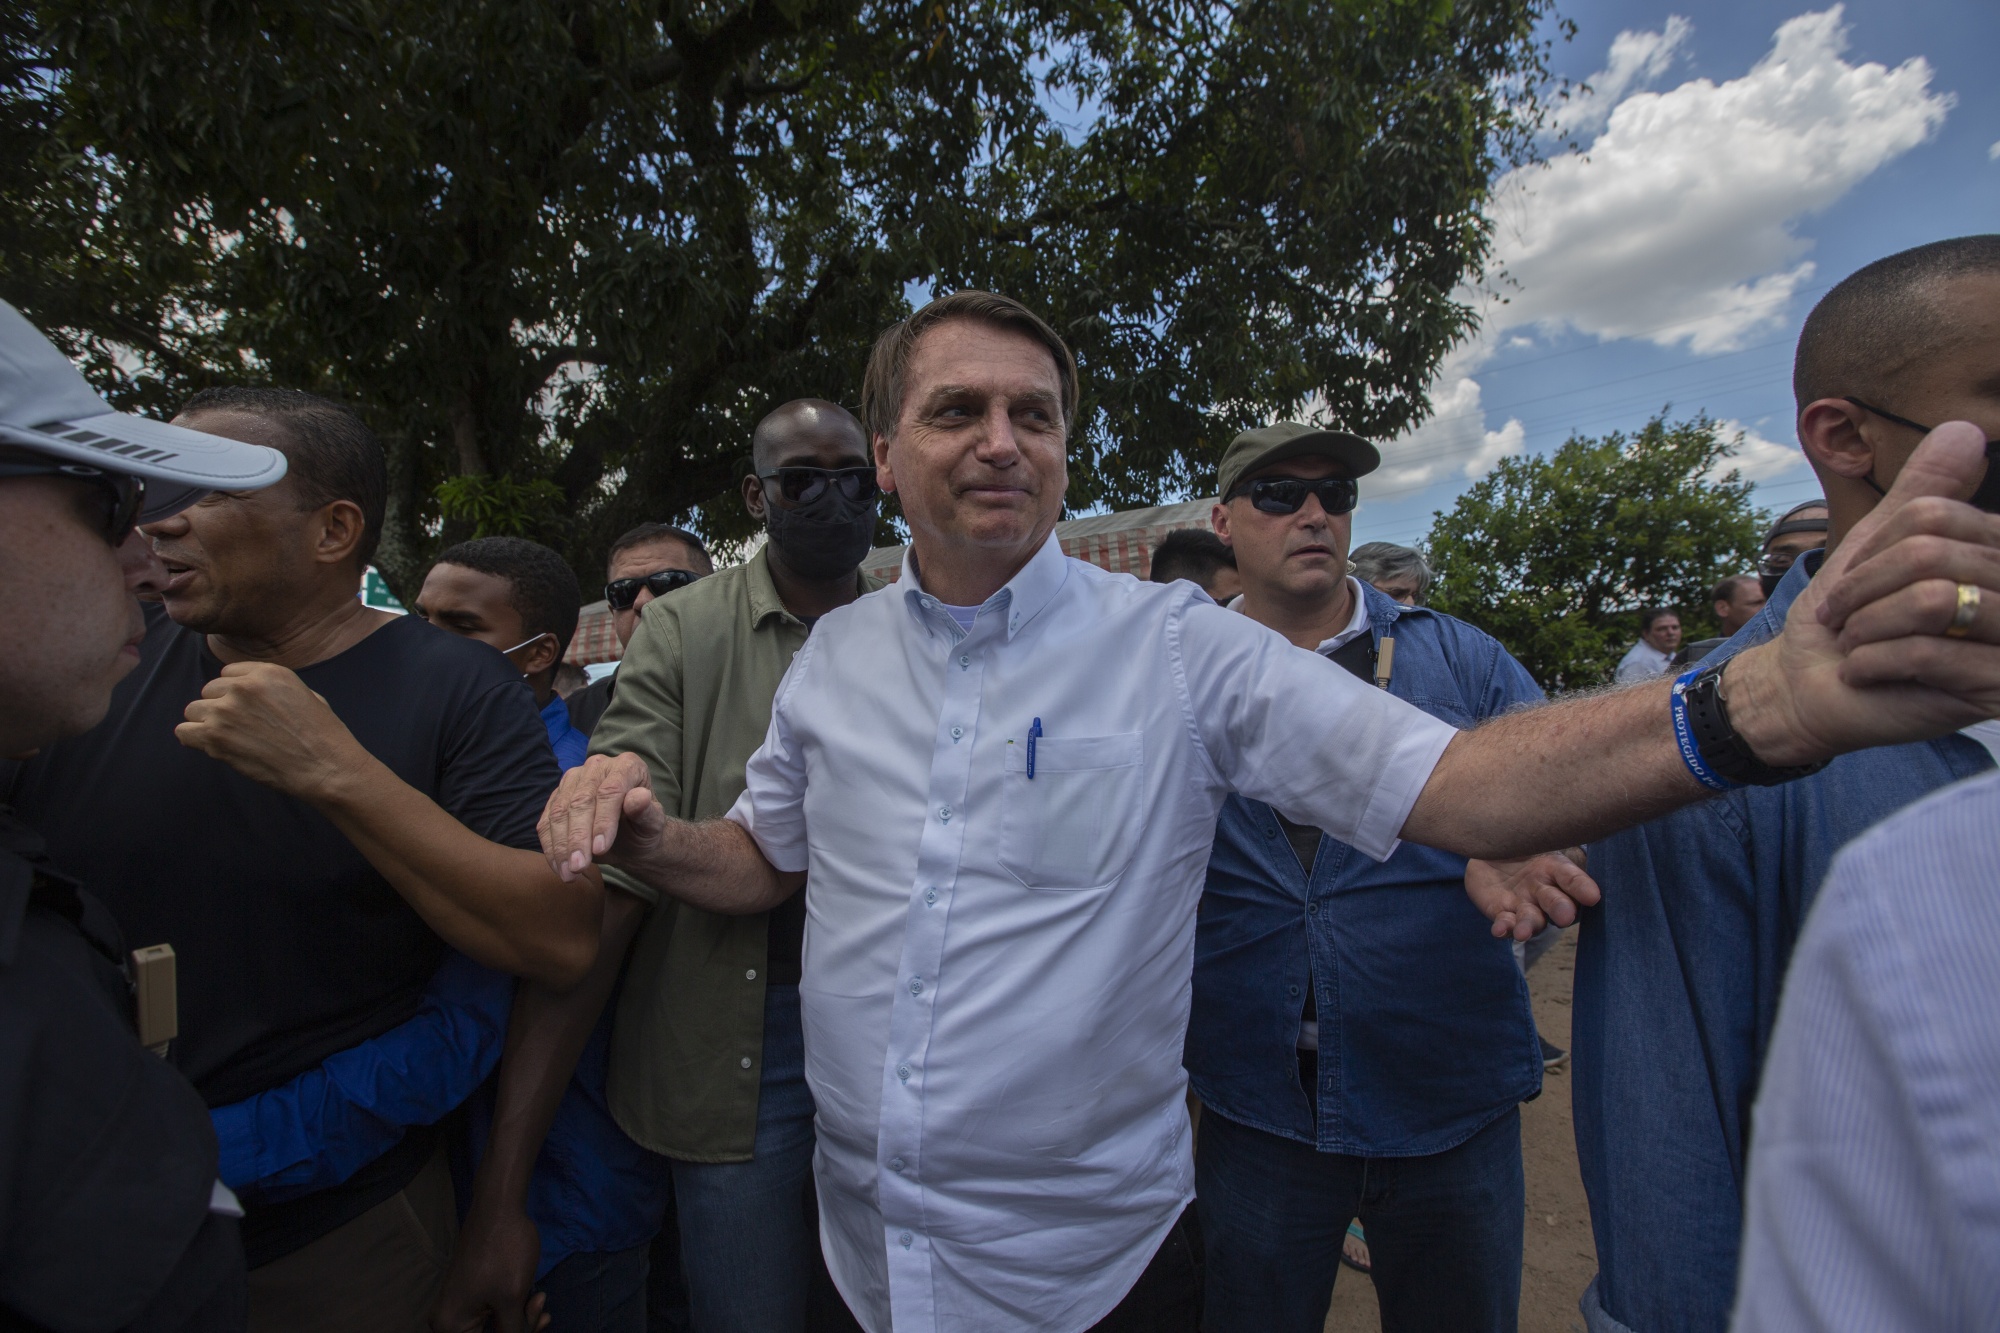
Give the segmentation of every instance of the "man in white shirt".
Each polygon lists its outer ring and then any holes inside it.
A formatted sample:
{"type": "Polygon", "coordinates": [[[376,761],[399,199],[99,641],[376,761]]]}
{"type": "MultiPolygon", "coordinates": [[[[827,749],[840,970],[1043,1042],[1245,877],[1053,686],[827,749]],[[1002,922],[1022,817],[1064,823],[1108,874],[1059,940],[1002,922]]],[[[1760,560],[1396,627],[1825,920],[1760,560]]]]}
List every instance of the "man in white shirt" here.
{"type": "Polygon", "coordinates": [[[2000,894],[1995,893],[1995,866],[2000,863],[2000,774],[1988,774],[1941,790],[1876,827],[1840,854],[1809,916],[1788,973],[1755,1110],[1734,1328],[1740,1333],[1852,1330],[1964,1333],[1993,1329],[2000,1306],[2000,987],[2000,894]]]}
{"type": "Polygon", "coordinates": [[[1639,614],[1640,637],[1619,662],[1615,676],[1617,684],[1628,684],[1657,677],[1666,673],[1680,644],[1683,629],[1678,615],[1669,608],[1644,608],[1639,614]]]}
{"type": "MultiPolygon", "coordinates": [[[[1671,701],[1665,682],[1500,718],[1465,733],[1345,674],[1184,584],[1149,585],[1064,558],[1052,537],[1066,483],[1064,443],[1078,403],[1075,365],[1057,334],[1016,301],[967,291],[936,301],[883,335],[870,360],[863,405],[882,488],[898,493],[914,539],[899,582],[824,617],[793,663],[730,817],[695,825],[667,819],[636,756],[594,757],[564,780],[543,818],[543,845],[561,875],[581,873],[595,858],[710,911],[766,911],[810,876],[803,996],[808,1076],[818,1109],[818,1180],[825,1248],[840,1289],[866,1329],[1108,1329],[1190,1199],[1192,1175],[1180,1050],[1188,1012],[1195,910],[1221,803],[1235,790],[1381,859],[1404,838],[1479,857],[1530,855],[1699,799],[1717,780],[1777,781],[1845,749],[1943,732],[2000,709],[2000,602],[1957,623],[1932,584],[1990,579],[2000,526],[1945,496],[1968,494],[1981,459],[1972,429],[1936,430],[1876,516],[1815,584],[1779,641],[1730,659],[1725,715],[1710,694],[1671,701]]],[[[1500,930],[1524,936],[1574,909],[1548,884],[1486,908],[1500,930]]]]}

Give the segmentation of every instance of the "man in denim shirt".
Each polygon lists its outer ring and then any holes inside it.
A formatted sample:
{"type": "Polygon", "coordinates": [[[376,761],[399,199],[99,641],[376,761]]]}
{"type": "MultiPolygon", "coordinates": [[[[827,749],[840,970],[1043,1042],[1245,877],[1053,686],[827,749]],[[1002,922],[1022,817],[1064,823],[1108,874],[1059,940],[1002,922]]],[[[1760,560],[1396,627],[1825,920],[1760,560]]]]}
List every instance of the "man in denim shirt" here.
{"type": "MultiPolygon", "coordinates": [[[[1316,1331],[1323,1325],[1349,1219],[1364,1221],[1385,1329],[1514,1329],[1520,1289],[1524,1193],[1517,1104],[1539,1093],[1543,1069],[1526,986],[1510,949],[1466,896],[1467,859],[1407,842],[1381,864],[1319,830],[1290,823],[1264,803],[1231,795],[1221,815],[1199,914],[1186,1064],[1204,1105],[1197,1156],[1197,1196],[1208,1255],[1206,1326],[1217,1333],[1316,1331]]],[[[1399,603],[1345,573],[1357,478],[1378,466],[1377,450],[1358,437],[1283,424],[1239,436],[1225,457],[1214,527],[1234,547],[1245,590],[1239,609],[1289,638],[1460,728],[1543,698],[1532,677],[1492,638],[1446,615],[1399,603]]],[[[1580,873],[1565,861],[1542,872],[1580,873]]]]}
{"type": "MultiPolygon", "coordinates": [[[[1992,766],[1978,739],[1987,722],[1955,736],[1844,755],[1813,776],[1781,786],[1741,788],[1591,845],[1591,868],[1605,886],[1604,904],[1583,918],[1575,990],[1575,1125],[1601,1270],[1581,1302],[1591,1332],[1725,1329],[1735,1289],[1748,1121],[1793,945],[1830,862],[1845,843],[1890,814],[1939,788],[1992,766]]],[[[1795,364],[1799,438],[1828,498],[1830,550],[1875,506],[1929,426],[1967,419],[2000,436],[2000,312],[2000,236],[1937,242],[1869,265],[1831,289],[1803,326],[1795,364]]],[[[1704,662],[1706,666],[1773,638],[1823,557],[1799,558],[1756,618],[1704,662]]],[[[1972,502],[1993,509],[2000,482],[1990,471],[1972,502]]]]}

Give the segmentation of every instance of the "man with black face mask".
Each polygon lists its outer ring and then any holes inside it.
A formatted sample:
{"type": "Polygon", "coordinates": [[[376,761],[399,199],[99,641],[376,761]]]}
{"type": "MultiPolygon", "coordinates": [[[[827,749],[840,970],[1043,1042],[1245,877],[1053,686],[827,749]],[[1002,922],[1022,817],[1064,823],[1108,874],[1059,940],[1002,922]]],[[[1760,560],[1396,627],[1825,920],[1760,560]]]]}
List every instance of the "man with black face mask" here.
{"type": "MultiPolygon", "coordinates": [[[[652,906],[620,925],[607,915],[604,949],[632,953],[613,1023],[607,1100],[620,1127],[640,1144],[671,1159],[685,1285],[694,1329],[795,1333],[803,1327],[818,1243],[806,1202],[814,1144],[814,1105],[805,1081],[799,991],[805,912],[804,889],[767,914],[728,916],[701,911],[620,876],[617,885],[652,906]]],[[[745,764],[764,739],[779,684],[817,619],[880,585],[857,572],[874,537],[879,493],[865,435],[853,414],[831,402],[809,399],[783,404],[760,422],[753,437],[753,466],[742,482],[743,503],[770,538],[745,564],[716,573],[647,603],[620,666],[617,691],[592,736],[591,753],[643,755],[660,799],[683,818],[716,818],[743,792],[745,764]]],[[[536,1052],[550,1063],[542,1082],[553,1097],[597,1015],[602,993],[542,1016],[535,1031],[515,1031],[510,1051],[536,1052]]],[[[548,1119],[539,1115],[494,1127],[495,1142],[548,1119]]]]}

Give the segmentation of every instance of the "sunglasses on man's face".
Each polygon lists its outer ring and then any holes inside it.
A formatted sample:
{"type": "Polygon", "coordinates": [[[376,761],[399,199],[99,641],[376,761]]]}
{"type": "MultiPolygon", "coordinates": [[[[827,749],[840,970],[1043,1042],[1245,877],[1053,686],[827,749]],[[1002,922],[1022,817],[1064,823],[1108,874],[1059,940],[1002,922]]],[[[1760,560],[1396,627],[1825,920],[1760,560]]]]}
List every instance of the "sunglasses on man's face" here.
{"type": "Polygon", "coordinates": [[[691,571],[679,569],[669,569],[642,576],[614,580],[605,585],[605,599],[612,611],[622,611],[632,607],[642,589],[657,597],[697,581],[702,575],[691,571]]]}
{"type": "Polygon", "coordinates": [[[113,473],[83,464],[65,462],[29,451],[0,450],[0,479],[51,476],[83,482],[90,487],[93,524],[113,548],[120,547],[133,530],[144,504],[146,491],[144,479],[129,474],[113,473]]]}
{"type": "Polygon", "coordinates": [[[761,480],[775,486],[778,494],[790,505],[809,504],[820,498],[830,486],[838,488],[841,495],[850,501],[858,501],[880,494],[874,467],[831,469],[807,466],[787,466],[759,475],[761,480]]]}
{"type": "Polygon", "coordinates": [[[1358,501],[1358,486],[1354,480],[1342,478],[1309,479],[1286,477],[1267,477],[1239,483],[1225,500],[1230,500],[1247,495],[1254,507],[1261,512],[1277,515],[1289,515],[1299,512],[1309,495],[1317,496],[1324,512],[1330,516],[1352,512],[1358,501]]]}

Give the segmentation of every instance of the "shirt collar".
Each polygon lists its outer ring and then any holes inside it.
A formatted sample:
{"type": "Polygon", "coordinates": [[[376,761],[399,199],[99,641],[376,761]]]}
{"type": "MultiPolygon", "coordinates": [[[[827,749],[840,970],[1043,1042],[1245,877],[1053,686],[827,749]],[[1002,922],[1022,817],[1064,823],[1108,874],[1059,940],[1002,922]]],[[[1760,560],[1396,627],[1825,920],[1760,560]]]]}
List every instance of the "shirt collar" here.
{"type": "MultiPolygon", "coordinates": [[[[770,572],[768,556],[769,544],[767,539],[746,563],[746,587],[752,628],[761,628],[767,620],[774,617],[803,627],[804,622],[785,607],[777,591],[770,572]]],[[[864,595],[882,585],[863,571],[856,570],[857,590],[864,595]]]]}
{"type": "Polygon", "coordinates": [[[1364,586],[1353,575],[1347,575],[1346,580],[1354,592],[1354,611],[1347,626],[1330,638],[1321,642],[1316,651],[1325,654],[1333,652],[1370,629],[1370,608],[1364,586]]]}
{"type": "Polygon", "coordinates": [[[570,727],[567,702],[561,695],[552,692],[549,702],[539,709],[539,714],[550,732],[552,738],[570,727]]]}
{"type": "Polygon", "coordinates": [[[772,616],[797,621],[785,608],[778,594],[769,569],[767,540],[752,556],[747,563],[746,580],[752,627],[760,627],[772,616]]]}
{"type": "Polygon", "coordinates": [[[70,898],[76,895],[74,882],[50,869],[47,865],[45,847],[40,835],[5,806],[0,806],[0,965],[11,965],[14,959],[23,922],[32,901],[38,872],[70,898]]]}
{"type": "MultiPolygon", "coordinates": [[[[983,614],[1005,610],[1004,635],[1009,642],[1051,603],[1069,575],[1068,562],[1053,531],[1038,550],[1008,583],[979,606],[983,614]]],[[[914,542],[906,549],[900,579],[907,607],[921,623],[929,623],[934,607],[936,617],[950,623],[954,634],[964,633],[942,608],[939,599],[922,589],[914,542]]]]}

